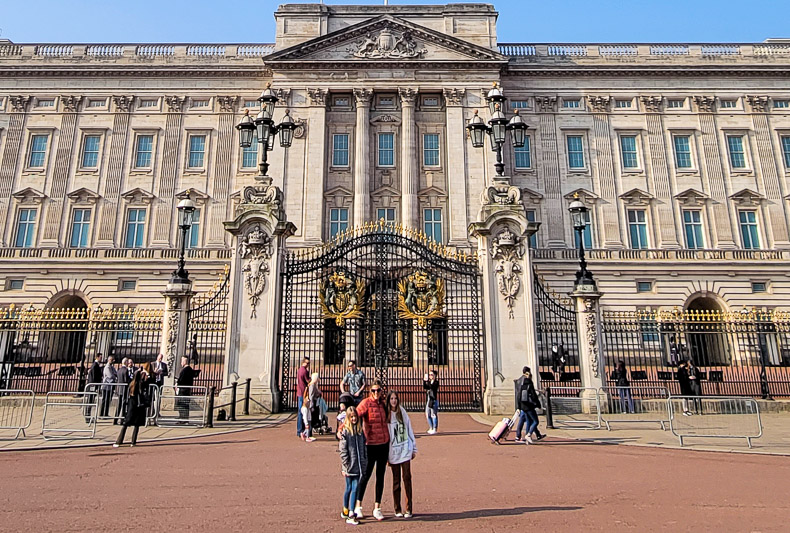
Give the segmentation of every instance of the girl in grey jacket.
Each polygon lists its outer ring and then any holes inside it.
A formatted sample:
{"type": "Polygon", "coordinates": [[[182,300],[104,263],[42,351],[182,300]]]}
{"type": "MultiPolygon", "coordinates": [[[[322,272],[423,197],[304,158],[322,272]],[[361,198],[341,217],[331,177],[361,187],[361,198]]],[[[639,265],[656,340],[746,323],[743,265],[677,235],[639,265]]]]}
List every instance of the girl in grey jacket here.
{"type": "Polygon", "coordinates": [[[354,406],[346,409],[346,417],[339,444],[339,448],[341,459],[341,467],[346,483],[341,516],[350,524],[357,525],[358,521],[353,511],[357,496],[358,484],[367,467],[366,443],[361,422],[354,406]]]}

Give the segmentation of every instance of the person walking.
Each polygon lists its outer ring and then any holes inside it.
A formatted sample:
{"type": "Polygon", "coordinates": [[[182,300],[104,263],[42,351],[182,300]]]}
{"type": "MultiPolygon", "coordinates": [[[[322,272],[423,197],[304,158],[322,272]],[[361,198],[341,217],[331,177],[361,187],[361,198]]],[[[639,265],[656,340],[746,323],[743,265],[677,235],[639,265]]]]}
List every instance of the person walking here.
{"type": "Polygon", "coordinates": [[[370,396],[360,402],[357,412],[363,423],[363,429],[366,441],[366,449],[368,461],[367,467],[359,485],[357,500],[354,512],[358,519],[363,517],[362,504],[367,486],[375,468],[376,476],[375,499],[373,517],[380,521],[384,519],[381,507],[387,463],[389,455],[389,431],[387,421],[386,405],[384,401],[381,382],[376,380],[370,390],[370,396]]]}
{"type": "Polygon", "coordinates": [[[438,414],[439,406],[438,395],[440,385],[436,370],[431,370],[424,377],[423,388],[426,392],[426,404],[425,413],[429,425],[428,434],[434,434],[438,432],[438,414]]]}
{"type": "Polygon", "coordinates": [[[347,524],[358,525],[358,520],[362,516],[356,516],[354,510],[360,480],[367,468],[367,458],[366,443],[361,422],[355,407],[351,406],[346,409],[344,423],[340,435],[339,449],[341,460],[341,468],[345,481],[345,489],[341,517],[345,518],[347,524]]]}
{"type": "Polygon", "coordinates": [[[144,426],[146,423],[147,410],[150,403],[150,398],[148,394],[148,386],[150,382],[150,377],[146,369],[141,369],[136,371],[129,385],[129,406],[123,421],[123,424],[117,439],[113,446],[115,448],[119,447],[123,444],[128,426],[133,426],[133,431],[131,439],[131,446],[136,446],[140,426],[144,426]]]}
{"type": "Polygon", "coordinates": [[[526,428],[523,441],[527,444],[534,443],[530,435],[534,434],[537,440],[541,440],[546,437],[538,430],[539,420],[536,410],[541,406],[532,378],[531,369],[526,366],[522,368],[523,376],[518,380],[520,383],[517,401],[517,405],[520,410],[519,420],[516,431],[516,442],[523,442],[520,436],[522,427],[526,424],[526,428]]]}
{"type": "Polygon", "coordinates": [[[114,366],[114,356],[109,356],[103,370],[103,374],[101,392],[101,398],[100,415],[98,416],[105,418],[109,416],[109,411],[113,396],[115,385],[117,381],[117,371],[114,366]]]}
{"type": "MultiPolygon", "coordinates": [[[[182,368],[177,379],[177,396],[184,397],[188,397],[192,395],[192,389],[194,382],[195,371],[190,365],[189,360],[187,356],[181,356],[181,364],[182,368]]],[[[179,398],[177,402],[179,414],[179,418],[184,420],[180,424],[187,424],[188,422],[190,407],[190,400],[187,398],[179,398]]]]}
{"type": "Polygon", "coordinates": [[[350,360],[348,363],[348,371],[340,383],[340,391],[341,395],[348,393],[353,397],[355,406],[359,403],[363,395],[366,382],[365,374],[362,370],[358,369],[354,360],[350,360]]]}
{"type": "Polygon", "coordinates": [[[116,408],[114,426],[122,422],[118,419],[121,419],[125,416],[128,402],[128,386],[130,382],[127,369],[128,358],[124,357],[117,371],[118,395],[118,403],[116,408]]]}
{"type": "MultiPolygon", "coordinates": [[[[297,413],[301,414],[304,401],[305,391],[307,389],[310,379],[310,371],[309,366],[310,362],[309,357],[305,356],[297,372],[297,388],[296,392],[297,402],[297,413]]],[[[304,419],[302,416],[297,416],[297,437],[302,438],[305,430],[304,419]]]]}
{"type": "Polygon", "coordinates": [[[416,441],[411,423],[405,409],[401,406],[398,394],[394,390],[388,394],[386,405],[390,443],[388,460],[392,474],[393,482],[392,486],[395,515],[396,517],[411,518],[413,497],[412,490],[411,462],[415,457],[417,452],[416,441]],[[403,486],[405,494],[405,507],[401,507],[401,478],[403,482],[403,486]]]}
{"type": "Polygon", "coordinates": [[[634,404],[630,386],[630,382],[628,378],[628,373],[624,361],[620,360],[617,364],[615,370],[612,371],[611,377],[616,383],[616,388],[618,396],[621,413],[635,413],[634,404]]]}

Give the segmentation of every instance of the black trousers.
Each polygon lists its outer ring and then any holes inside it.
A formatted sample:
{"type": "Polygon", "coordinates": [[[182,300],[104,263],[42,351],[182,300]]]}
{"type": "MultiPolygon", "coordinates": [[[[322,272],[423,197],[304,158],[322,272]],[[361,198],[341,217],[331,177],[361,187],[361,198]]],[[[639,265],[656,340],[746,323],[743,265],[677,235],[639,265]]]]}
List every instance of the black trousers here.
{"type": "MultiPolygon", "coordinates": [[[[125,422],[121,429],[115,444],[121,445],[123,443],[128,425],[127,426],[125,422]]],[[[136,444],[139,431],[139,426],[135,425],[133,427],[133,431],[131,439],[131,444],[136,444]]]]}
{"type": "Polygon", "coordinates": [[[366,448],[368,461],[366,470],[360,482],[357,499],[362,502],[365,494],[366,488],[375,468],[376,475],[375,502],[380,503],[383,495],[386,467],[388,462],[389,448],[389,443],[377,445],[367,445],[366,448]]]}

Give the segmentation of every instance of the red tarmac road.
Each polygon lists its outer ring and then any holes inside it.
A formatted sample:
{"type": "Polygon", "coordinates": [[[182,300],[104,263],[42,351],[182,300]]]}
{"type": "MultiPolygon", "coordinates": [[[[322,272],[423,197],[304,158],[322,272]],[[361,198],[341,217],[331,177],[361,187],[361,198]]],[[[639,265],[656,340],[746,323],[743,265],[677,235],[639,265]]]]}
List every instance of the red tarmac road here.
{"type": "MultiPolygon", "coordinates": [[[[666,531],[765,532],[790,530],[790,501],[788,494],[790,459],[784,457],[668,450],[549,440],[530,446],[510,442],[499,447],[486,442],[488,428],[459,413],[441,415],[442,434],[425,436],[426,420],[414,413],[419,452],[413,464],[415,516],[408,521],[394,518],[388,471],[383,506],[387,519],[380,523],[366,518],[357,531],[519,531],[666,531]]],[[[292,420],[278,426],[232,434],[117,449],[102,447],[48,451],[0,453],[0,531],[58,532],[85,531],[337,531],[354,529],[339,518],[343,486],[335,440],[325,436],[310,444],[297,440],[292,420]]],[[[373,482],[363,508],[368,516],[372,510],[373,482]]]]}

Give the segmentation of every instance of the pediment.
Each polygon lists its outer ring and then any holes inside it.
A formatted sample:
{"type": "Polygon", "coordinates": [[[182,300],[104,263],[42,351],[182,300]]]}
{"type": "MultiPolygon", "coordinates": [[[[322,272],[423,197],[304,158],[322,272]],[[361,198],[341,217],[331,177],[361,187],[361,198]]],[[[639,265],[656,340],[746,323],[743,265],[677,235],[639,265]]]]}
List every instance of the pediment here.
{"type": "Polygon", "coordinates": [[[383,186],[371,192],[371,196],[375,198],[388,197],[400,197],[401,195],[400,191],[391,186],[387,185],[383,185],[383,186]]]}
{"type": "Polygon", "coordinates": [[[84,187],[76,190],[67,194],[67,196],[73,203],[78,204],[95,204],[101,196],[94,191],[93,191],[84,187]]]}
{"type": "Polygon", "coordinates": [[[336,65],[338,61],[361,65],[398,62],[507,62],[506,58],[495,51],[389,15],[383,15],[279,51],[264,58],[265,63],[273,65],[295,62],[304,63],[323,63],[336,65]]]}
{"type": "Polygon", "coordinates": [[[620,195],[620,199],[628,206],[647,206],[655,198],[651,194],[638,188],[634,188],[620,195]]]}
{"type": "Polygon", "coordinates": [[[544,196],[540,193],[531,189],[527,188],[521,188],[522,202],[535,205],[539,204],[542,200],[544,196]]]}
{"type": "Polygon", "coordinates": [[[343,196],[352,197],[354,192],[345,187],[341,186],[337,186],[326,190],[323,197],[330,198],[330,197],[343,196]]]}
{"type": "Polygon", "coordinates": [[[28,187],[17,192],[12,195],[19,203],[24,204],[41,204],[46,197],[46,195],[36,189],[28,187]]]}
{"type": "Polygon", "coordinates": [[[149,204],[153,200],[154,196],[153,194],[140,188],[135,188],[122,194],[121,193],[121,198],[131,204],[149,204]]]}
{"type": "Polygon", "coordinates": [[[446,191],[436,186],[432,185],[418,191],[418,197],[442,197],[446,196],[446,191]]]}
{"type": "Polygon", "coordinates": [[[686,207],[699,207],[705,204],[705,202],[710,198],[705,194],[695,189],[689,188],[675,195],[675,197],[679,204],[686,207]]]}
{"type": "Polygon", "coordinates": [[[594,204],[599,200],[599,196],[593,192],[583,188],[578,188],[564,195],[564,197],[569,203],[577,199],[581,200],[584,204],[594,204]]]}
{"type": "Polygon", "coordinates": [[[175,195],[178,200],[190,199],[197,205],[202,205],[206,203],[209,198],[207,194],[203,192],[193,188],[189,188],[175,195]]]}
{"type": "Polygon", "coordinates": [[[746,188],[731,195],[730,197],[735,203],[737,205],[741,207],[751,207],[758,206],[765,198],[764,196],[750,189],[746,188]]]}

